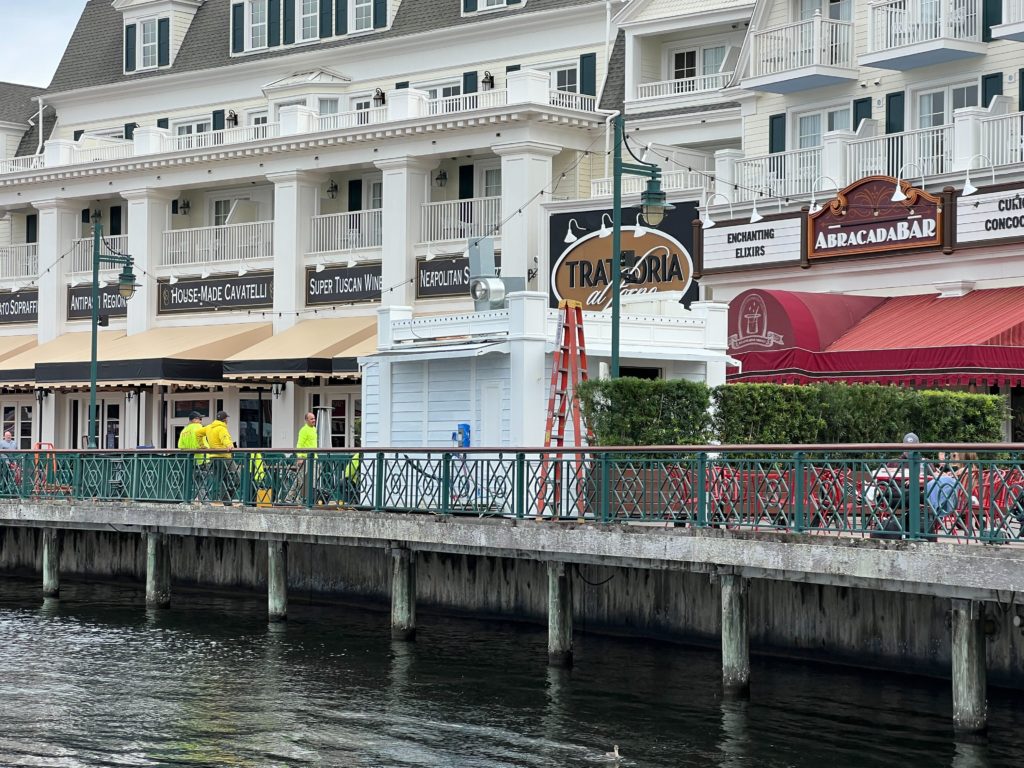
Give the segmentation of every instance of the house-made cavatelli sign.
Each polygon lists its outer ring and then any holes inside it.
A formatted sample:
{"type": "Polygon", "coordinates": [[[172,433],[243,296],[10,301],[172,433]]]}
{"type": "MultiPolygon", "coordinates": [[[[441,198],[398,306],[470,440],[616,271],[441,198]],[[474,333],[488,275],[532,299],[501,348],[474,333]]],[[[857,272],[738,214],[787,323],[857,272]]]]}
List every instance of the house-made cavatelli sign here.
{"type": "Polygon", "coordinates": [[[38,319],[38,288],[28,290],[20,290],[13,293],[6,293],[0,296],[0,324],[35,323],[38,319]]]}
{"type": "MultiPolygon", "coordinates": [[[[72,320],[90,319],[92,308],[92,287],[88,285],[69,287],[68,294],[67,319],[72,320]]],[[[103,316],[114,317],[127,317],[127,300],[121,296],[116,285],[109,285],[100,289],[99,314],[103,316]]]]}
{"type": "Polygon", "coordinates": [[[382,266],[380,262],[364,264],[358,264],[352,267],[342,266],[329,266],[317,273],[315,267],[306,267],[306,305],[317,306],[364,302],[375,302],[381,300],[382,290],[382,266]]]}
{"type": "Polygon", "coordinates": [[[164,278],[158,282],[158,314],[202,313],[221,310],[268,309],[273,307],[273,272],[254,272],[241,276],[213,276],[206,278],[181,278],[174,285],[164,278]]]}

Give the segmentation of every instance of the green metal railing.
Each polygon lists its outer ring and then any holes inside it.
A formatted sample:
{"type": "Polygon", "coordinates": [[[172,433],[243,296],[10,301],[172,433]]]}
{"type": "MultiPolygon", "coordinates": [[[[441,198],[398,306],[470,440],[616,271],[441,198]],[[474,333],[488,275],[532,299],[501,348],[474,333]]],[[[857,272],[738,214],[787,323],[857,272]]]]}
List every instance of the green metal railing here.
{"type": "Polygon", "coordinates": [[[316,508],[589,521],[604,523],[637,522],[703,528],[865,536],[887,539],[941,540],[1001,543],[1024,539],[1024,449],[1013,445],[922,445],[910,453],[895,445],[850,446],[736,446],[570,449],[557,453],[540,451],[392,449],[326,450],[301,458],[291,451],[236,451],[218,456],[178,451],[34,451],[0,453],[0,499],[61,499],[316,508]]]}

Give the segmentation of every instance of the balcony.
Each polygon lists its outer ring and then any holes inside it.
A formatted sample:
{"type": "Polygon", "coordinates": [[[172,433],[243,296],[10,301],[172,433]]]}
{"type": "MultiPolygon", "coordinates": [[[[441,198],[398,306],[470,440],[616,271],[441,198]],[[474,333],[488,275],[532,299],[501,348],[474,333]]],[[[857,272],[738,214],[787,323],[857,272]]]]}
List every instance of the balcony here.
{"type": "Polygon", "coordinates": [[[991,31],[993,39],[1006,39],[1018,41],[1024,41],[1024,0],[1002,0],[1002,20],[1001,24],[993,26],[991,31]]]}
{"type": "Polygon", "coordinates": [[[217,148],[229,145],[259,141],[280,136],[280,125],[275,123],[231,128],[220,130],[197,133],[165,136],[162,145],[162,150],[166,152],[175,152],[217,148]]]}
{"type": "MultiPolygon", "coordinates": [[[[94,249],[93,238],[80,238],[73,241],[68,270],[69,275],[78,276],[91,275],[93,267],[93,259],[94,249]]],[[[122,255],[127,253],[127,235],[108,236],[103,237],[100,246],[100,255],[122,255]]],[[[101,265],[102,271],[116,271],[118,268],[111,265],[101,265]]]]}
{"type": "Polygon", "coordinates": [[[312,221],[311,254],[328,254],[349,251],[380,248],[382,244],[382,210],[374,209],[347,213],[327,214],[314,216],[312,221]]]}
{"type": "Polygon", "coordinates": [[[950,173],[953,169],[954,139],[954,126],[943,126],[852,140],[847,147],[847,166],[849,179],[857,179],[873,175],[929,177],[950,173]],[[901,174],[899,169],[908,166],[905,173],[901,174]]]}
{"type": "Polygon", "coordinates": [[[163,249],[160,261],[160,267],[209,267],[215,269],[221,266],[252,265],[262,260],[271,260],[273,255],[273,221],[256,222],[165,231],[163,235],[163,249]]]}
{"type": "Polygon", "coordinates": [[[814,190],[814,183],[821,175],[822,148],[817,147],[787,151],[737,160],[734,167],[732,183],[736,186],[732,202],[747,202],[764,197],[780,198],[808,197],[814,190]]]}
{"type": "Polygon", "coordinates": [[[980,137],[979,154],[986,156],[990,159],[993,166],[1017,165],[1024,160],[1024,111],[1012,114],[983,118],[980,122],[980,137]]]}
{"type": "Polygon", "coordinates": [[[854,27],[853,23],[822,18],[820,11],[811,19],[769,29],[753,34],[749,75],[743,81],[743,86],[750,89],[781,94],[797,92],[856,80],[857,72],[854,57],[854,27]]]}
{"type": "Polygon", "coordinates": [[[376,107],[368,109],[318,116],[314,130],[323,131],[335,131],[356,128],[363,126],[374,125],[386,122],[387,118],[387,107],[376,107]]]}
{"type": "Polygon", "coordinates": [[[426,102],[427,114],[433,116],[457,113],[489,108],[507,106],[507,90],[491,90],[454,96],[433,99],[426,102]]]}
{"type": "Polygon", "coordinates": [[[870,5],[869,12],[868,52],[859,58],[860,66],[899,70],[928,66],[984,54],[988,45],[982,41],[982,0],[886,0],[870,5]]]}
{"type": "Polygon", "coordinates": [[[45,167],[44,157],[41,155],[29,156],[0,160],[0,175],[15,173],[31,170],[39,169],[45,167]]]}
{"type": "Polygon", "coordinates": [[[727,84],[732,76],[733,72],[721,72],[697,77],[668,80],[638,84],[637,89],[637,100],[643,100],[664,99],[717,92],[727,84]]]}
{"type": "Polygon", "coordinates": [[[593,112],[596,108],[596,97],[584,94],[574,92],[555,89],[550,89],[548,97],[548,105],[566,109],[587,112],[593,112]]]}
{"type": "Polygon", "coordinates": [[[39,270],[37,245],[35,243],[0,247],[0,279],[6,279],[17,280],[25,278],[37,279],[39,270]]]}
{"type": "Polygon", "coordinates": [[[496,236],[500,234],[501,216],[501,197],[485,197],[469,199],[422,204],[420,243],[454,242],[476,237],[496,236]]]}

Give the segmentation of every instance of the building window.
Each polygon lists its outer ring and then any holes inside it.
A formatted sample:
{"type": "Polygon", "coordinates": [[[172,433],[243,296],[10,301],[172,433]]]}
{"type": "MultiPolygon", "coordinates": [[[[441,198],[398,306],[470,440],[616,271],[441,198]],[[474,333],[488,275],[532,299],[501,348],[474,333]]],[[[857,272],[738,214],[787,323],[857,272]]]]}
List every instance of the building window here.
{"type": "Polygon", "coordinates": [[[267,47],[267,35],[268,23],[267,0],[249,0],[247,7],[249,18],[249,49],[256,49],[267,47]]]}
{"type": "Polygon", "coordinates": [[[483,0],[482,7],[484,9],[488,9],[495,8],[504,7],[506,4],[505,0],[483,0]]]}
{"type": "Polygon", "coordinates": [[[669,59],[669,69],[666,79],[677,80],[689,80],[703,76],[714,75],[720,71],[725,59],[726,48],[724,45],[686,50],[671,51],[669,59]]]}
{"type": "Polygon", "coordinates": [[[851,130],[851,110],[849,106],[842,106],[798,115],[796,120],[797,148],[801,149],[817,147],[821,145],[824,132],[840,130],[851,130]]]}
{"type": "Polygon", "coordinates": [[[175,124],[175,134],[179,137],[178,144],[178,149],[187,149],[194,147],[204,146],[201,139],[187,137],[197,137],[198,134],[209,133],[212,129],[212,121],[209,119],[203,120],[184,122],[175,124]]]}
{"type": "Polygon", "coordinates": [[[297,21],[297,36],[300,41],[307,41],[317,39],[319,35],[319,0],[302,0],[299,17],[297,21]]]}
{"type": "Polygon", "coordinates": [[[363,187],[365,191],[364,209],[368,210],[378,210],[382,208],[383,196],[383,184],[381,180],[376,179],[365,181],[363,187]]]}
{"type": "Polygon", "coordinates": [[[213,201],[213,226],[222,226],[226,225],[229,216],[236,199],[220,199],[213,201]]]}
{"type": "Polygon", "coordinates": [[[142,21],[139,25],[141,41],[141,47],[140,68],[155,68],[158,64],[158,32],[156,19],[142,21]]]}
{"type": "Polygon", "coordinates": [[[318,111],[321,116],[338,114],[339,110],[339,98],[320,98],[318,102],[318,111]]]}
{"type": "Polygon", "coordinates": [[[497,168],[483,169],[482,179],[483,197],[500,197],[502,193],[501,168],[497,168]]]}
{"type": "Polygon", "coordinates": [[[568,67],[555,70],[553,74],[553,84],[555,89],[561,91],[574,93],[578,91],[578,76],[576,67],[568,67]]]}
{"type": "Polygon", "coordinates": [[[817,11],[821,12],[822,16],[827,19],[846,21],[852,21],[853,0],[799,0],[798,7],[799,20],[811,20],[817,11]]]}
{"type": "Polygon", "coordinates": [[[918,114],[918,129],[932,128],[951,124],[953,119],[953,112],[960,108],[977,106],[979,102],[979,85],[975,82],[949,86],[920,93],[917,100],[918,114]]]}
{"type": "Polygon", "coordinates": [[[263,139],[267,138],[269,134],[267,126],[269,122],[268,112],[264,111],[249,112],[248,117],[248,121],[251,128],[252,136],[254,140],[263,139]]]}
{"type": "Polygon", "coordinates": [[[356,32],[369,30],[373,28],[373,0],[353,0],[351,4],[352,12],[351,29],[356,32]]]}

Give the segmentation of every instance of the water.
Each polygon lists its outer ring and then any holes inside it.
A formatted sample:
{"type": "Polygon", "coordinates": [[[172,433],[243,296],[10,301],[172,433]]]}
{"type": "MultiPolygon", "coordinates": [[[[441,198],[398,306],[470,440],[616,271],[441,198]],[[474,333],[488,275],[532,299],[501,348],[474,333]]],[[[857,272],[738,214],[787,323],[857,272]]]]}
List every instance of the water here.
{"type": "Polygon", "coordinates": [[[717,653],[655,642],[577,635],[577,665],[571,672],[547,669],[544,630],[512,624],[422,616],[416,643],[391,643],[385,614],[351,606],[303,604],[293,596],[287,625],[267,625],[264,600],[252,594],[226,595],[178,591],[171,611],[146,612],[141,589],[131,585],[64,585],[62,601],[42,601],[37,581],[0,580],[0,766],[427,766],[468,768],[609,766],[603,755],[617,742],[625,765],[654,768],[827,766],[833,768],[903,765],[975,768],[1017,765],[1024,738],[1024,713],[1016,711],[1017,693],[991,691],[991,733],[987,745],[957,744],[952,740],[948,683],[755,657],[751,698],[745,702],[722,700],[717,653]]]}

